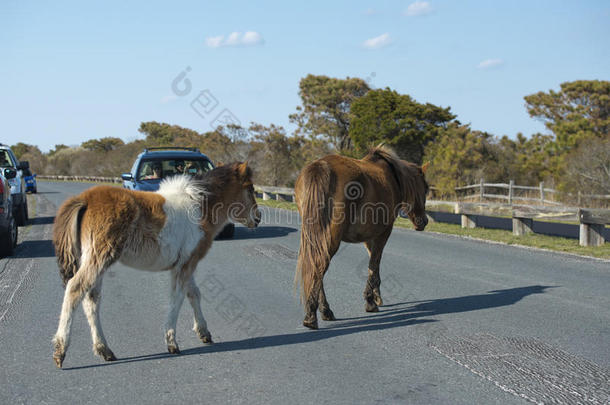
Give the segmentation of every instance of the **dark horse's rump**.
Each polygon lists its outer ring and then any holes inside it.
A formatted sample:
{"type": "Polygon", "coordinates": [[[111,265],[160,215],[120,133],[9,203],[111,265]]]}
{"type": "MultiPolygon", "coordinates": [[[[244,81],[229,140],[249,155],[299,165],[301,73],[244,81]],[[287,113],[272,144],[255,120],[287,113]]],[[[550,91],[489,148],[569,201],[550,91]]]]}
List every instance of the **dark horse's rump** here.
{"type": "Polygon", "coordinates": [[[313,162],[303,169],[296,182],[295,193],[298,208],[302,218],[300,248],[295,281],[302,285],[301,298],[306,307],[305,327],[317,328],[316,312],[318,307],[324,320],[333,320],[334,316],[326,300],[323,284],[323,278],[331,259],[342,241],[353,243],[364,242],[370,254],[369,277],[365,291],[366,311],[375,311],[382,302],[379,290],[379,263],[383,249],[392,229],[394,221],[400,211],[406,212],[417,230],[423,230],[427,222],[425,211],[425,199],[428,187],[424,177],[425,168],[401,160],[389,149],[377,147],[361,160],[334,155],[330,155],[313,162]]]}

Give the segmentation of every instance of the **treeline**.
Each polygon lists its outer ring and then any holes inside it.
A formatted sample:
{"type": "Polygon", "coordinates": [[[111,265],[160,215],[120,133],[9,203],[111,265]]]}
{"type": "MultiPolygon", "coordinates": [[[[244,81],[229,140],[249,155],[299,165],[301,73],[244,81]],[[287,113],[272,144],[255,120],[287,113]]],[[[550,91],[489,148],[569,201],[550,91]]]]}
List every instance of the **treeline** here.
{"type": "Polygon", "coordinates": [[[300,80],[299,93],[302,103],[289,118],[297,127],[291,135],[281,126],[252,123],[249,127],[227,126],[203,133],[167,123],[143,122],[139,129],[145,138],[127,143],[115,137],[88,140],[77,146],[56,145],[53,150],[43,154],[36,146],[19,143],[12,148],[21,160],[29,160],[34,172],[45,174],[115,176],[130,169],[136,156],[147,146],[196,146],[216,163],[247,159],[256,169],[257,183],[278,186],[292,186],[301,168],[308,162],[332,152],[357,157],[362,157],[370,146],[383,142],[392,147],[404,159],[419,163],[431,161],[428,177],[438,196],[452,196],[456,186],[478,182],[482,178],[489,182],[505,182],[511,179],[522,185],[536,185],[541,181],[567,193],[610,194],[610,81],[579,81],[563,83],[559,91],[541,92],[524,97],[526,108],[531,117],[544,122],[550,134],[516,135],[515,139],[474,130],[459,121],[449,108],[418,102],[409,96],[390,89],[371,89],[365,81],[357,78],[341,79],[310,75],[300,80]]]}

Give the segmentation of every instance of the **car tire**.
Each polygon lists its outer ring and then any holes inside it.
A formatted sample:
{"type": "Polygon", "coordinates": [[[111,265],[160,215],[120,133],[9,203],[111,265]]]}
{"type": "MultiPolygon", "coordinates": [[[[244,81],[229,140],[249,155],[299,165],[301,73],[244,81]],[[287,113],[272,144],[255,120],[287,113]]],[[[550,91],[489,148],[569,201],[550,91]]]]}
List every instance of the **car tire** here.
{"type": "Polygon", "coordinates": [[[217,236],[216,239],[218,240],[229,239],[233,239],[235,230],[235,225],[232,223],[228,223],[223,229],[217,236]]]}
{"type": "Polygon", "coordinates": [[[27,202],[24,201],[17,210],[15,218],[17,223],[17,226],[25,226],[27,222],[28,218],[28,215],[27,202]]]}
{"type": "Polygon", "coordinates": [[[0,257],[5,257],[13,255],[17,244],[18,232],[18,228],[15,219],[11,217],[9,220],[9,225],[6,233],[3,234],[0,238],[0,257]]]}

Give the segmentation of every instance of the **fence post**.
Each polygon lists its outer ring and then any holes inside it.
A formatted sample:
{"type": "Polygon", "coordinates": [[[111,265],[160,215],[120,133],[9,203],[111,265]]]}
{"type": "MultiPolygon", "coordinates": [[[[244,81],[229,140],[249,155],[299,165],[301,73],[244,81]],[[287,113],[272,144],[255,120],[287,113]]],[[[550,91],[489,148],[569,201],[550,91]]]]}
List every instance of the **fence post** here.
{"type": "Polygon", "coordinates": [[[481,178],[480,180],[480,184],[479,197],[481,203],[483,201],[484,189],[484,179],[481,178]]]}
{"type": "Polygon", "coordinates": [[[599,210],[595,210],[579,209],[577,214],[579,219],[580,225],[579,244],[582,246],[602,246],[605,242],[605,238],[604,234],[605,224],[610,223],[610,213],[599,210]],[[597,211],[601,213],[596,213],[597,211]]]}
{"type": "Polygon", "coordinates": [[[512,225],[513,235],[518,236],[522,236],[533,232],[533,219],[527,218],[517,217],[513,216],[512,221],[512,225]]]}
{"type": "Polygon", "coordinates": [[[509,183],[508,200],[508,204],[511,205],[512,205],[513,199],[513,192],[514,180],[510,180],[509,183]]]}
{"type": "Polygon", "coordinates": [[[541,181],[539,186],[540,190],[540,199],[542,204],[544,203],[545,197],[544,187],[544,183],[545,182],[541,181]]]}

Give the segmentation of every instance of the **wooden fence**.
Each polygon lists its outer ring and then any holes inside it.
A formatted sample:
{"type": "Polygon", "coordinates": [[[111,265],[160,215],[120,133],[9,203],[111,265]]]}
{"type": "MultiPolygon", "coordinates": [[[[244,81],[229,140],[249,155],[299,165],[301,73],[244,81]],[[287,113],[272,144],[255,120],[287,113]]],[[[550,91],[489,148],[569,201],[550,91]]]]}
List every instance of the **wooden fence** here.
{"type": "MultiPolygon", "coordinates": [[[[469,200],[477,200],[482,203],[486,199],[498,199],[506,201],[509,205],[518,202],[536,202],[542,204],[555,205],[559,206],[564,205],[555,199],[549,199],[550,196],[557,196],[560,194],[557,190],[545,187],[544,182],[540,182],[538,186],[525,186],[515,185],[513,179],[508,183],[485,183],[482,178],[479,183],[455,188],[456,193],[464,191],[473,190],[473,192],[467,195],[461,196],[462,199],[469,200]],[[494,194],[487,191],[486,188],[500,189],[507,190],[506,194],[494,194]],[[534,197],[527,197],[516,195],[516,192],[522,190],[538,196],[534,197]]],[[[583,194],[579,192],[576,195],[576,202],[579,206],[586,200],[599,200],[610,203],[610,195],[583,194]]]]}

